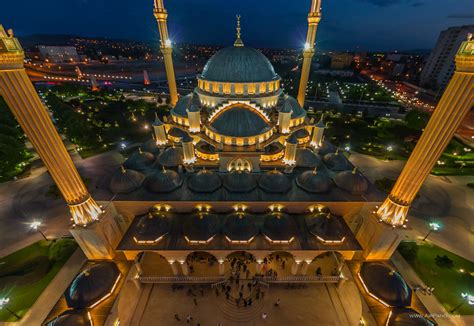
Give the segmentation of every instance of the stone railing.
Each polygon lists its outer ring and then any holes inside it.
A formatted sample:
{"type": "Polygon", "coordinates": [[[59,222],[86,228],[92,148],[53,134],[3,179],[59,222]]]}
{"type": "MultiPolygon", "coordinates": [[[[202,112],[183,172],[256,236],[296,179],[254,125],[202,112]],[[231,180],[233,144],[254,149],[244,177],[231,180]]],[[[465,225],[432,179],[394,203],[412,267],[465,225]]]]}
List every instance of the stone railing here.
{"type": "Polygon", "coordinates": [[[257,280],[267,283],[337,283],[341,280],[340,276],[308,276],[300,275],[302,276],[295,275],[297,276],[275,277],[269,276],[259,277],[258,276],[257,280]]]}
{"type": "Polygon", "coordinates": [[[215,283],[220,282],[225,280],[225,278],[216,276],[217,277],[210,277],[188,276],[140,276],[139,279],[141,283],[215,283]]]}

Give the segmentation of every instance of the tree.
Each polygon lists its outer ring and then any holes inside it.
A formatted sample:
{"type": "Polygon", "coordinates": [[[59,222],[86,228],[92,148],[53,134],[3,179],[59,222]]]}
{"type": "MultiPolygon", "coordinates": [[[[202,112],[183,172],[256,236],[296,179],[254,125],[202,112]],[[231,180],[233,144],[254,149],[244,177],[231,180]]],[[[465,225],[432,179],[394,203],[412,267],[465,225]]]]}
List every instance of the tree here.
{"type": "Polygon", "coordinates": [[[441,256],[437,255],[435,258],[435,261],[436,265],[442,268],[450,269],[454,267],[454,262],[446,255],[441,256]]]}
{"type": "Polygon", "coordinates": [[[398,250],[400,253],[406,260],[411,262],[416,260],[418,252],[418,245],[414,242],[401,242],[398,248],[398,250]]]}
{"type": "Polygon", "coordinates": [[[408,126],[413,129],[419,130],[423,129],[426,125],[430,117],[428,113],[414,109],[408,112],[405,117],[405,120],[408,126]]]}

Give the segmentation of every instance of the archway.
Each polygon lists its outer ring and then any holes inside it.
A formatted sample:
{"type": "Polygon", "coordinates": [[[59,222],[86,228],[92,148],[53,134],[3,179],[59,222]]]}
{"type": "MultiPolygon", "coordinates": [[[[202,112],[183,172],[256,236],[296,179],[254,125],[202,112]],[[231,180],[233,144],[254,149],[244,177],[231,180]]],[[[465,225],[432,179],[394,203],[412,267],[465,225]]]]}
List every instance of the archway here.
{"type": "Polygon", "coordinates": [[[329,251],[322,253],[315,257],[309,265],[307,271],[307,275],[312,276],[336,276],[340,274],[340,269],[342,268],[344,261],[343,255],[336,251],[329,251]]]}
{"type": "Polygon", "coordinates": [[[167,259],[163,256],[157,252],[148,251],[142,253],[142,257],[140,258],[138,262],[140,265],[142,270],[143,276],[155,277],[168,276],[174,276],[173,271],[167,259]]]}
{"type": "Polygon", "coordinates": [[[253,170],[253,166],[251,162],[247,159],[245,158],[237,157],[233,159],[227,164],[227,168],[228,172],[239,171],[245,171],[250,172],[253,170]]]}
{"type": "Polygon", "coordinates": [[[224,263],[225,267],[226,275],[230,276],[237,277],[237,275],[242,279],[248,279],[254,276],[256,272],[256,259],[254,255],[246,251],[236,251],[229,254],[226,258],[224,263]]]}
{"type": "Polygon", "coordinates": [[[186,258],[186,262],[188,266],[190,276],[219,276],[218,260],[215,256],[208,252],[204,251],[192,251],[186,258]]]}
{"type": "Polygon", "coordinates": [[[294,275],[296,272],[292,270],[296,267],[294,267],[295,261],[294,256],[290,253],[286,251],[275,251],[270,254],[264,258],[262,271],[263,275],[268,276],[281,277],[294,275]]]}

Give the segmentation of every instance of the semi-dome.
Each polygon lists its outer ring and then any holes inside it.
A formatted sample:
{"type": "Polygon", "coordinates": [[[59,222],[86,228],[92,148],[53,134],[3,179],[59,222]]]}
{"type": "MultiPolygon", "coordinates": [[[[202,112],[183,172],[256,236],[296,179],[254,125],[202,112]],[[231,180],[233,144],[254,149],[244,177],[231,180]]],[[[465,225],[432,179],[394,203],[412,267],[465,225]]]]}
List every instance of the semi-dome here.
{"type": "Polygon", "coordinates": [[[219,51],[210,58],[206,64],[200,77],[201,79],[219,82],[258,82],[271,81],[277,79],[278,77],[270,61],[261,53],[254,48],[242,46],[230,46],[219,51]]]}
{"type": "Polygon", "coordinates": [[[333,185],[332,181],[329,176],[325,173],[315,169],[311,170],[305,171],[298,175],[296,179],[296,184],[301,188],[306,191],[310,193],[323,193],[329,191],[333,185]]]}
{"type": "Polygon", "coordinates": [[[148,241],[156,242],[163,238],[169,232],[170,228],[170,217],[168,212],[160,211],[152,211],[147,214],[140,217],[138,222],[136,226],[136,235],[135,237],[137,242],[150,242],[148,241]]]}
{"type": "Polygon", "coordinates": [[[324,243],[336,243],[338,244],[344,241],[345,237],[340,220],[336,217],[330,214],[332,213],[317,212],[311,213],[305,216],[305,222],[308,229],[311,234],[312,234],[324,243]]]}
{"type": "Polygon", "coordinates": [[[70,308],[83,309],[91,307],[112,290],[115,283],[120,274],[120,272],[114,262],[101,262],[90,265],[81,271],[74,279],[64,293],[67,304],[70,308]]]}
{"type": "Polygon", "coordinates": [[[211,241],[214,236],[218,233],[219,229],[219,221],[218,217],[214,214],[207,212],[198,212],[193,214],[187,218],[183,225],[183,232],[185,237],[187,241],[192,242],[207,242],[211,241]]]}
{"type": "Polygon", "coordinates": [[[279,243],[283,242],[287,243],[292,241],[295,237],[297,232],[297,227],[295,222],[289,215],[279,212],[272,212],[267,214],[264,218],[264,222],[262,228],[262,232],[270,242],[275,243],[279,243]]]}
{"type": "Polygon", "coordinates": [[[178,173],[176,171],[163,169],[164,170],[159,170],[155,171],[150,175],[146,179],[144,183],[145,188],[151,192],[162,193],[168,193],[173,191],[179,188],[183,183],[183,177],[178,173]]]}
{"type": "Polygon", "coordinates": [[[158,157],[157,162],[161,165],[167,167],[175,167],[180,165],[183,164],[183,157],[184,159],[183,151],[182,147],[178,147],[174,146],[168,148],[161,153],[158,157]]]}
{"type": "Polygon", "coordinates": [[[331,153],[324,155],[324,159],[323,157],[324,162],[331,170],[336,171],[340,171],[349,170],[351,169],[351,165],[345,156],[338,151],[334,152],[336,153],[331,153]]]}
{"type": "Polygon", "coordinates": [[[360,276],[368,291],[370,293],[388,305],[394,307],[405,307],[411,305],[412,292],[409,286],[401,276],[400,274],[395,271],[389,266],[387,264],[376,262],[366,262],[361,265],[360,276]]]}
{"type": "Polygon", "coordinates": [[[250,173],[243,171],[235,171],[230,173],[229,173],[224,176],[224,187],[229,191],[237,193],[245,193],[250,192],[257,187],[257,183],[254,178],[250,173]]]}
{"type": "Polygon", "coordinates": [[[248,242],[258,234],[259,230],[258,226],[255,224],[254,220],[251,215],[245,212],[235,212],[228,215],[226,219],[223,231],[225,236],[231,241],[243,241],[248,242]]]}
{"type": "Polygon", "coordinates": [[[352,171],[343,171],[338,173],[334,176],[334,180],[336,184],[339,188],[343,189],[352,194],[362,194],[366,192],[368,188],[368,182],[366,178],[359,172],[355,169],[352,171]]]}
{"type": "Polygon", "coordinates": [[[89,316],[86,309],[77,310],[68,310],[55,317],[44,325],[48,326],[93,326],[92,322],[89,318],[89,316]]]}
{"type": "Polygon", "coordinates": [[[394,308],[391,312],[389,319],[386,324],[388,326],[435,326],[436,324],[432,321],[426,318],[425,316],[410,308],[394,308]]]}
{"type": "Polygon", "coordinates": [[[144,170],[149,167],[154,163],[155,159],[154,155],[151,153],[144,151],[142,151],[140,147],[139,150],[133,153],[123,164],[125,168],[135,170],[140,170],[138,171],[144,170]]]}
{"type": "Polygon", "coordinates": [[[268,155],[273,155],[282,152],[284,149],[284,145],[277,141],[265,146],[264,151],[264,153],[268,155]]]}
{"type": "Polygon", "coordinates": [[[296,154],[296,165],[297,167],[308,168],[312,168],[319,167],[321,163],[321,158],[310,149],[306,148],[298,148],[296,154]]]}
{"type": "Polygon", "coordinates": [[[114,193],[129,193],[138,189],[143,183],[145,177],[142,173],[130,169],[126,169],[122,166],[121,169],[117,170],[113,175],[109,185],[109,189],[114,193]]]}
{"type": "Polygon", "coordinates": [[[211,193],[219,189],[222,185],[222,181],[221,177],[217,174],[208,170],[204,169],[189,178],[188,182],[188,186],[192,191],[200,193],[211,193]]]}
{"type": "Polygon", "coordinates": [[[260,188],[269,193],[286,193],[291,187],[291,183],[289,179],[286,175],[281,172],[277,170],[273,170],[267,172],[262,175],[258,181],[258,184],[260,188]]]}
{"type": "Polygon", "coordinates": [[[248,137],[261,134],[267,131],[271,127],[260,115],[250,108],[249,108],[244,105],[235,105],[221,113],[212,121],[210,125],[218,134],[226,136],[237,137],[248,137]]]}
{"type": "Polygon", "coordinates": [[[156,140],[152,138],[153,139],[150,139],[144,143],[142,144],[142,148],[145,152],[149,152],[154,154],[158,154],[159,152],[159,148],[156,143],[156,140]]]}

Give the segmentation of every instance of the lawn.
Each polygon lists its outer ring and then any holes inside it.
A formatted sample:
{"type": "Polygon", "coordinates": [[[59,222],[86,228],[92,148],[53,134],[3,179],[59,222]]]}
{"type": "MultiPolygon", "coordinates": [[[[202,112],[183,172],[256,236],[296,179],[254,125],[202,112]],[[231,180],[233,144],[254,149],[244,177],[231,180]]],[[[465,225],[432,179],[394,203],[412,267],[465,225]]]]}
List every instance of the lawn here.
{"type": "MultiPolygon", "coordinates": [[[[0,297],[8,297],[10,300],[7,307],[21,317],[25,315],[28,310],[59,271],[67,260],[77,248],[77,244],[73,240],[67,239],[60,239],[62,240],[50,241],[42,240],[0,259],[0,297]]],[[[0,321],[17,321],[15,317],[3,308],[0,312],[0,321]]]]}
{"type": "MultiPolygon", "coordinates": [[[[405,250],[409,246],[413,245],[413,243],[403,242],[398,249],[425,284],[430,287],[435,287],[434,294],[438,300],[445,308],[448,312],[461,303],[462,301],[461,293],[466,292],[473,294],[474,278],[474,263],[467,260],[439,247],[426,243],[418,243],[416,246],[417,250],[416,259],[405,250]],[[453,268],[441,267],[435,263],[436,256],[443,256],[446,255],[453,263],[453,268]]],[[[466,302],[453,313],[464,315],[474,315],[474,307],[466,302]]]]}

